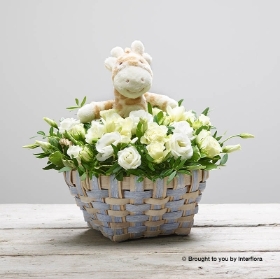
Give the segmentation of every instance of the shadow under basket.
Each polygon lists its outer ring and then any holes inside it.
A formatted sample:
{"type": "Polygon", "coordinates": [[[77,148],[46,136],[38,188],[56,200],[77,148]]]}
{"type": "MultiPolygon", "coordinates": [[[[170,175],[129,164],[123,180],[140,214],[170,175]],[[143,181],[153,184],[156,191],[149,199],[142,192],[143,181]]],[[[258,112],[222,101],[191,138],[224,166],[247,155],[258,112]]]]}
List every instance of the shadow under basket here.
{"type": "Polygon", "coordinates": [[[145,237],[155,237],[161,235],[169,235],[173,234],[184,235],[188,235],[193,225],[194,214],[198,213],[198,202],[200,201],[202,192],[205,188],[207,179],[209,175],[208,171],[198,170],[192,172],[192,176],[180,174],[167,185],[167,178],[160,180],[154,182],[145,178],[142,182],[137,182],[137,177],[133,176],[125,177],[123,181],[118,181],[112,176],[105,176],[95,177],[81,181],[77,171],[71,171],[63,173],[65,180],[70,189],[70,193],[74,196],[77,204],[83,212],[84,218],[90,227],[101,232],[105,236],[116,242],[145,237]]]}

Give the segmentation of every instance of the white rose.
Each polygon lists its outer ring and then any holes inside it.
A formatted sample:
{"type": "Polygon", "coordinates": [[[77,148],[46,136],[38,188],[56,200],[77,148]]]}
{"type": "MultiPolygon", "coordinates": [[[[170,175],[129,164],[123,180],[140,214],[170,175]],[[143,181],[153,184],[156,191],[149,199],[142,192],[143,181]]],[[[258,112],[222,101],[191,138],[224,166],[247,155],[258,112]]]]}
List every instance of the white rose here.
{"type": "Polygon", "coordinates": [[[91,126],[88,130],[85,138],[87,143],[92,143],[102,137],[102,136],[105,132],[105,130],[104,125],[97,121],[93,121],[91,122],[91,126]]]}
{"type": "Polygon", "coordinates": [[[210,132],[205,130],[202,130],[198,135],[196,139],[197,144],[200,149],[202,153],[204,153],[207,157],[212,158],[218,155],[222,152],[222,149],[218,141],[213,137],[212,137],[210,132]]]}
{"type": "Polygon", "coordinates": [[[184,134],[180,133],[176,133],[170,136],[168,143],[167,141],[166,144],[167,149],[171,151],[171,153],[174,157],[176,160],[179,156],[180,157],[183,159],[187,159],[191,158],[193,154],[193,150],[192,148],[190,139],[184,134]]]}
{"type": "Polygon", "coordinates": [[[150,122],[149,124],[148,122],[148,128],[145,132],[143,136],[141,137],[140,141],[145,144],[149,144],[153,142],[165,142],[167,139],[167,132],[168,130],[166,126],[162,125],[158,125],[158,124],[154,122],[150,122]]]}
{"type": "Polygon", "coordinates": [[[105,134],[97,141],[96,146],[96,150],[100,153],[95,157],[100,161],[104,161],[113,155],[113,149],[111,145],[112,144],[116,146],[117,144],[121,142],[122,138],[119,132],[112,132],[110,133],[105,134]]]}
{"type": "Polygon", "coordinates": [[[187,135],[191,140],[193,137],[193,128],[191,127],[190,126],[188,122],[184,121],[178,121],[180,122],[175,122],[170,125],[174,127],[173,134],[176,133],[181,133],[187,135]]]}
{"type": "Polygon", "coordinates": [[[65,131],[68,131],[76,125],[80,124],[80,121],[76,119],[72,118],[67,118],[65,119],[64,119],[60,122],[59,131],[62,135],[65,131]]]}
{"type": "Polygon", "coordinates": [[[130,146],[132,147],[128,147],[118,152],[118,162],[120,166],[127,170],[130,169],[135,169],[141,165],[141,157],[140,155],[134,146],[130,146]]]}
{"type": "Polygon", "coordinates": [[[72,159],[72,157],[74,158],[78,158],[79,156],[79,154],[82,150],[83,149],[79,146],[75,146],[73,145],[69,147],[67,151],[67,153],[72,159]]]}
{"type": "Polygon", "coordinates": [[[147,146],[148,154],[153,158],[156,163],[158,163],[162,162],[168,153],[168,152],[165,147],[164,143],[160,142],[154,142],[148,145],[147,146]]]}

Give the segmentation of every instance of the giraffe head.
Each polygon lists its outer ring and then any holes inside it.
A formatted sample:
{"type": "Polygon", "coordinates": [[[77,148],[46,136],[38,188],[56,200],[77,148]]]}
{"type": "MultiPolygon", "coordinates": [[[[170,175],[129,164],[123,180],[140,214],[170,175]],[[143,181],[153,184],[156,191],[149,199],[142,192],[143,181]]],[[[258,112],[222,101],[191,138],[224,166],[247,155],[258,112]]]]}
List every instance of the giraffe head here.
{"type": "Polygon", "coordinates": [[[152,58],[146,53],[144,53],[144,47],[141,41],[134,41],[131,46],[131,48],[127,48],[124,50],[120,47],[116,47],[111,50],[111,57],[109,57],[105,60],[105,64],[106,68],[112,72],[112,76],[113,84],[116,90],[122,95],[129,98],[134,99],[139,97],[145,93],[150,89],[152,82],[152,78],[153,74],[150,66],[152,58]]]}

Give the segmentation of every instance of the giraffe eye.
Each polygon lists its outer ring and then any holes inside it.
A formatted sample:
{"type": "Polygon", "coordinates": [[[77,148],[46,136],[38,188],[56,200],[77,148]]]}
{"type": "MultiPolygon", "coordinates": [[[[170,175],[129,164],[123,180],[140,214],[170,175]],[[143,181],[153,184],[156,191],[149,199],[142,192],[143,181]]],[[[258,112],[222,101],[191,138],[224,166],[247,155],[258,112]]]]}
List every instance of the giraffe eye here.
{"type": "Polygon", "coordinates": [[[119,65],[122,65],[123,63],[124,62],[120,62],[119,65]]]}

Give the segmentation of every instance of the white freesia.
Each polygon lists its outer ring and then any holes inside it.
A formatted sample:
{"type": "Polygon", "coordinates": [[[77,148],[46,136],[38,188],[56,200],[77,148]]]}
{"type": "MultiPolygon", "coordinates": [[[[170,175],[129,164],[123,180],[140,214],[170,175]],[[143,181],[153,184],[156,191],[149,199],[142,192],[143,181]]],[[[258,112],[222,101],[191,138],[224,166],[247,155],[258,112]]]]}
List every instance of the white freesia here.
{"type": "Polygon", "coordinates": [[[168,129],[166,126],[162,125],[158,125],[158,124],[154,122],[150,122],[149,124],[148,122],[148,128],[145,132],[143,136],[141,137],[140,141],[145,144],[149,144],[153,142],[165,142],[167,139],[167,133],[168,129]]]}
{"type": "Polygon", "coordinates": [[[184,121],[178,121],[180,122],[175,122],[170,125],[174,127],[173,134],[176,133],[181,133],[186,135],[191,139],[193,139],[193,129],[188,122],[184,121]]]}
{"type": "Polygon", "coordinates": [[[196,116],[194,112],[190,110],[190,111],[185,112],[185,116],[187,121],[191,124],[195,121],[196,117],[196,116]]]}
{"type": "Polygon", "coordinates": [[[212,158],[218,155],[222,152],[222,149],[218,141],[213,137],[211,135],[210,131],[202,130],[198,135],[196,139],[197,144],[200,149],[207,157],[212,158]]]}
{"type": "Polygon", "coordinates": [[[154,142],[148,145],[147,146],[147,150],[149,155],[153,158],[155,163],[161,163],[164,159],[168,153],[168,152],[165,147],[164,143],[160,142],[154,142]]]}
{"type": "Polygon", "coordinates": [[[121,142],[122,138],[119,132],[112,132],[110,133],[105,134],[97,141],[96,146],[96,150],[99,152],[96,157],[98,161],[104,161],[113,155],[113,149],[111,145],[111,144],[116,145],[121,142]]]}
{"type": "Polygon", "coordinates": [[[186,112],[184,106],[176,107],[172,108],[169,106],[168,105],[166,111],[167,109],[168,118],[171,124],[173,122],[186,121],[187,119],[188,114],[186,112]]]}
{"type": "Polygon", "coordinates": [[[79,157],[79,154],[82,150],[83,149],[79,146],[78,146],[73,145],[69,147],[67,151],[67,153],[70,157],[77,158],[79,157]]]}
{"type": "Polygon", "coordinates": [[[122,167],[127,170],[130,169],[135,169],[141,165],[141,157],[137,150],[134,146],[130,146],[132,147],[128,147],[118,152],[118,164],[122,167]]]}
{"type": "Polygon", "coordinates": [[[139,122],[141,119],[145,121],[146,123],[153,122],[153,116],[147,112],[143,110],[139,110],[135,111],[131,111],[128,118],[132,120],[133,123],[132,128],[132,134],[135,134],[136,132],[137,126],[139,122]]]}
{"type": "Polygon", "coordinates": [[[102,124],[98,121],[92,121],[91,123],[91,127],[89,128],[85,137],[86,142],[88,143],[92,143],[102,137],[102,136],[105,132],[105,128],[103,124],[102,124]]]}
{"type": "Polygon", "coordinates": [[[60,123],[60,126],[58,128],[60,133],[62,134],[66,131],[68,131],[74,127],[75,125],[79,125],[80,123],[80,121],[76,119],[72,118],[65,118],[67,119],[63,119],[60,123]]]}
{"type": "Polygon", "coordinates": [[[171,135],[168,142],[166,142],[166,146],[168,151],[169,149],[176,160],[179,156],[180,157],[183,159],[187,159],[191,158],[193,154],[193,150],[191,144],[191,142],[188,136],[184,134],[180,133],[176,133],[172,135],[171,135]]]}
{"type": "Polygon", "coordinates": [[[149,113],[144,110],[138,110],[136,111],[132,111],[129,113],[129,117],[133,120],[134,123],[137,123],[141,120],[139,119],[147,120],[147,122],[153,122],[153,116],[149,113]]]}

